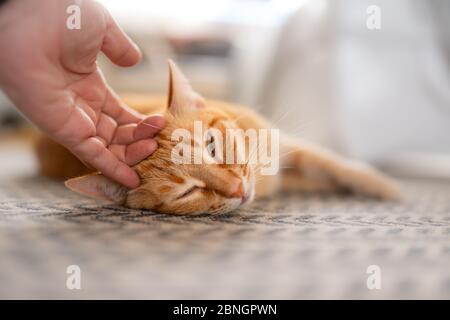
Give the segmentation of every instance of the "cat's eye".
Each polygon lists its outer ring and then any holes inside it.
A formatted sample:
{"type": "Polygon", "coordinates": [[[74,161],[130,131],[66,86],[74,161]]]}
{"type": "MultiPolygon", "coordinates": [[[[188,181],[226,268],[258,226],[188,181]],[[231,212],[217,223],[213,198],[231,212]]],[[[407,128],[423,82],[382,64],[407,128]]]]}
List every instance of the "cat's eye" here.
{"type": "Polygon", "coordinates": [[[190,188],[185,191],[184,193],[177,197],[177,200],[180,199],[187,197],[193,194],[197,191],[201,189],[202,188],[196,187],[198,186],[194,186],[190,188]]]}
{"type": "Polygon", "coordinates": [[[212,135],[208,137],[207,144],[207,150],[211,157],[215,157],[215,153],[216,149],[214,135],[213,137],[212,135]]]}

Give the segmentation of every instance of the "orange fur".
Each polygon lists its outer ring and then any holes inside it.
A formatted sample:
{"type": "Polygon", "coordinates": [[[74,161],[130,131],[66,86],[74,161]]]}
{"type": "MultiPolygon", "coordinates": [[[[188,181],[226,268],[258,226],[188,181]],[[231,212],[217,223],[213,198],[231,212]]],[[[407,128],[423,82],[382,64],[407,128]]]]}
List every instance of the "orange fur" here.
{"type": "MultiPolygon", "coordinates": [[[[205,100],[195,93],[179,70],[175,65],[171,63],[171,75],[169,95],[169,108],[167,108],[167,98],[149,95],[123,95],[124,102],[142,113],[150,114],[159,113],[164,115],[167,121],[167,127],[160,132],[157,138],[159,147],[155,153],[134,167],[141,179],[141,186],[130,191],[98,174],[92,174],[69,180],[65,184],[74,191],[95,197],[108,199],[131,208],[149,209],[158,212],[171,214],[220,213],[232,211],[245,203],[251,202],[255,196],[269,196],[280,190],[291,190],[309,192],[348,190],[382,198],[396,198],[399,190],[389,179],[369,166],[342,158],[305,141],[295,141],[289,137],[282,137],[281,148],[280,167],[289,167],[272,176],[261,176],[255,165],[248,164],[174,164],[171,160],[171,152],[177,142],[171,140],[171,133],[178,128],[184,128],[192,132],[194,121],[201,120],[205,130],[211,126],[223,132],[228,128],[255,129],[271,129],[270,123],[251,109],[219,101],[205,100]]],[[[41,140],[37,149],[42,174],[51,176],[67,178],[71,176],[85,174],[88,170],[80,162],[61,147],[47,140],[41,140]]]]}

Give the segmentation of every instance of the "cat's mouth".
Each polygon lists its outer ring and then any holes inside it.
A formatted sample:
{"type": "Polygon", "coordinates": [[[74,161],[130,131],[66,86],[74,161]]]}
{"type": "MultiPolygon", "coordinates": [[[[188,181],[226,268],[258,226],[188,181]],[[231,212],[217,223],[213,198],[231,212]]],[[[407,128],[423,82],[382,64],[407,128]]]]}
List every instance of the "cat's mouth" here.
{"type": "Polygon", "coordinates": [[[250,196],[248,195],[244,195],[241,199],[241,205],[245,204],[250,198],[250,196]]]}
{"type": "Polygon", "coordinates": [[[254,198],[254,190],[253,185],[241,198],[241,202],[240,204],[241,206],[246,204],[252,202],[254,198]]]}

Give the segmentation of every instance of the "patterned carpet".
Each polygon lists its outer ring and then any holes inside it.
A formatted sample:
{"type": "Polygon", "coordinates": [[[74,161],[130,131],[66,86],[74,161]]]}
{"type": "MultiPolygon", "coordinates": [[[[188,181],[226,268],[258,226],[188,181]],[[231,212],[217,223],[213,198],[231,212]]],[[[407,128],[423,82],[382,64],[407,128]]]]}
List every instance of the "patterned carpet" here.
{"type": "Polygon", "coordinates": [[[0,297],[5,298],[369,298],[450,298],[450,182],[401,180],[407,195],[403,203],[383,203],[356,197],[283,195],[271,200],[258,201],[246,210],[218,216],[177,217],[125,209],[108,204],[101,204],[77,196],[69,192],[60,184],[40,178],[3,179],[0,184],[0,297]],[[81,268],[82,290],[66,290],[66,267],[74,264],[81,268]],[[381,272],[381,290],[368,290],[366,284],[368,265],[379,265],[381,272]]]}
{"type": "Polygon", "coordinates": [[[176,217],[123,208],[82,198],[68,191],[59,183],[22,173],[27,171],[7,170],[0,177],[0,298],[184,298],[200,299],[287,298],[450,298],[450,181],[400,179],[406,196],[401,203],[385,203],[354,196],[327,196],[281,195],[273,199],[255,202],[247,209],[224,215],[176,217]],[[66,267],[77,264],[81,270],[81,290],[67,290],[66,285],[66,267]],[[369,276],[366,272],[368,265],[378,265],[381,273],[381,290],[368,290],[366,283],[369,276]]]}

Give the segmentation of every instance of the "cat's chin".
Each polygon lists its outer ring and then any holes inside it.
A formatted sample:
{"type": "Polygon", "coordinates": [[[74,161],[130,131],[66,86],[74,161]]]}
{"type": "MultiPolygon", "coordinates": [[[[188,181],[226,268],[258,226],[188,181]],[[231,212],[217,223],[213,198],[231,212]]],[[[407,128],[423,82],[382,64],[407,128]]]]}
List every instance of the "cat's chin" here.
{"type": "Polygon", "coordinates": [[[243,197],[239,199],[235,199],[229,200],[226,206],[221,210],[217,212],[210,212],[213,214],[229,213],[230,212],[248,207],[253,201],[254,199],[255,192],[252,190],[248,195],[243,197]]]}

